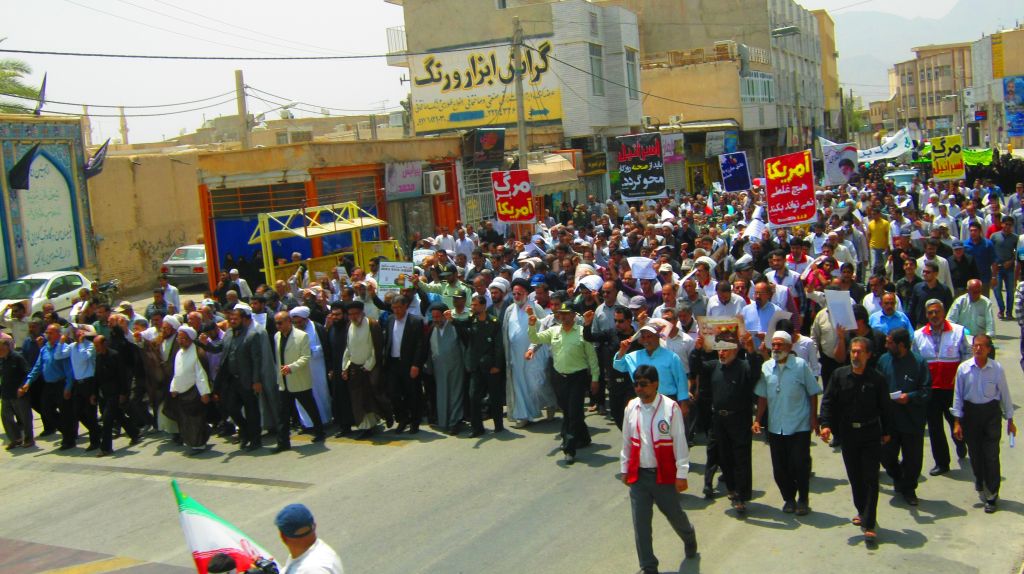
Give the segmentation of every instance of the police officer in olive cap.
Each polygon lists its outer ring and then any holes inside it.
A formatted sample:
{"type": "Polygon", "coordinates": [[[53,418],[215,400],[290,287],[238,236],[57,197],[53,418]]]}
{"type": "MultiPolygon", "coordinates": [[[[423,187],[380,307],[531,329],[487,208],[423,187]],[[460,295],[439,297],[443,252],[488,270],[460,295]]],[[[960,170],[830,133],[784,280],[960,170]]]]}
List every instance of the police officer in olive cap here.
{"type": "Polygon", "coordinates": [[[317,538],[316,525],[312,514],[306,506],[301,504],[289,504],[278,513],[275,520],[282,541],[289,551],[289,556],[282,571],[287,574],[343,574],[344,570],[339,555],[325,542],[317,538]]]}

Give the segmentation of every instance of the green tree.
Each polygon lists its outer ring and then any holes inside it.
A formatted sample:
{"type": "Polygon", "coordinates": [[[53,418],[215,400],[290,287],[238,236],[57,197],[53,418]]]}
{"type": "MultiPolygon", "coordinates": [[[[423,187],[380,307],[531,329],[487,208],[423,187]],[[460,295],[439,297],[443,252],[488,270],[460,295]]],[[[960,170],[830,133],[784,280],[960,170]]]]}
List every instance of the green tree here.
{"type": "Polygon", "coordinates": [[[30,100],[34,99],[38,101],[39,95],[39,89],[24,84],[24,80],[32,71],[28,64],[19,60],[7,59],[0,59],[0,96],[12,96],[24,98],[29,98],[29,100],[10,100],[0,99],[0,113],[9,113],[18,114],[31,113],[36,106],[30,100]]]}

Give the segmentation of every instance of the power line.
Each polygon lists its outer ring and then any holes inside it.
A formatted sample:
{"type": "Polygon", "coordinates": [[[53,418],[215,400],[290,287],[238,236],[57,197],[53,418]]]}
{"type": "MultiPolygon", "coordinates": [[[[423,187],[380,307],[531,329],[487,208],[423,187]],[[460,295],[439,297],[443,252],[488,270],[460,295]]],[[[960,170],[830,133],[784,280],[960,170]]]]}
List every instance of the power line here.
{"type": "MultiPolygon", "coordinates": [[[[86,115],[89,117],[118,118],[122,117],[131,118],[154,117],[175,115],[204,110],[220,106],[229,103],[237,101],[233,95],[231,98],[209,105],[190,109],[158,113],[134,114],[126,114],[122,116],[119,114],[96,114],[90,113],[86,115]]],[[[82,112],[67,112],[52,110],[46,110],[45,114],[54,114],[68,116],[83,116],[82,112]]]]}
{"type": "MultiPolygon", "coordinates": [[[[558,58],[553,56],[549,53],[546,57],[551,60],[558,62],[573,69],[613,85],[625,88],[643,95],[657,99],[694,107],[713,109],[735,110],[735,107],[725,106],[718,106],[694,103],[675,99],[659,95],[633,88],[625,84],[608,79],[587,70],[585,70],[558,58]]],[[[537,49],[524,43],[526,48],[539,53],[537,49]]]]}
{"type": "MultiPolygon", "coordinates": [[[[305,112],[316,115],[322,114],[322,111],[302,107],[302,104],[297,102],[288,102],[292,105],[287,108],[305,112]]],[[[262,98],[253,94],[247,94],[248,96],[261,102],[275,106],[277,108],[282,108],[285,106],[280,103],[262,98]]],[[[377,112],[384,113],[388,110],[373,110],[377,112]]],[[[272,108],[262,113],[265,114],[274,109],[272,108]]],[[[375,115],[373,114],[359,114],[362,115],[375,115]]]]}
{"type": "Polygon", "coordinates": [[[310,48],[324,53],[345,54],[344,52],[306,43],[268,34],[268,33],[238,25],[234,23],[218,19],[211,16],[194,11],[184,7],[173,4],[164,0],[153,0],[156,2],[174,9],[201,17],[230,27],[270,38],[276,40],[310,48]]]}
{"type": "MultiPolygon", "coordinates": [[[[145,105],[108,105],[66,102],[49,99],[45,99],[44,104],[53,104],[75,106],[86,106],[92,108],[114,108],[137,109],[144,109],[174,107],[199,103],[223,97],[235,93],[233,90],[220,94],[200,99],[182,102],[167,104],[145,105]]],[[[0,93],[0,96],[5,96],[28,100],[38,101],[38,98],[22,96],[9,93],[0,93]]]]}
{"type": "MultiPolygon", "coordinates": [[[[100,13],[119,19],[150,28],[173,34],[204,42],[237,49],[246,50],[246,48],[209,39],[165,28],[139,20],[134,19],[77,2],[74,0],[63,0],[66,2],[82,8],[100,13]]],[[[255,51],[268,54],[274,54],[271,52],[267,52],[260,50],[255,51]]]]}
{"type": "Polygon", "coordinates": [[[203,29],[240,38],[245,40],[279,47],[287,50],[296,51],[294,47],[278,44],[261,39],[243,35],[200,23],[198,23],[137,4],[128,0],[118,0],[120,3],[170,19],[203,29]]]}
{"type": "Polygon", "coordinates": [[[246,88],[273,98],[281,100],[285,103],[296,103],[318,108],[326,109],[331,111],[350,112],[369,112],[380,111],[383,109],[396,109],[402,106],[392,106],[385,108],[371,108],[353,109],[337,108],[328,106],[324,106],[276,95],[247,84],[246,88]]]}
{"type": "MultiPolygon", "coordinates": [[[[404,52],[392,54],[376,54],[321,56],[194,56],[172,55],[154,55],[103,53],[75,52],[35,50],[0,49],[0,53],[79,57],[137,59],[154,60],[211,61],[304,61],[357,60],[385,58],[389,56],[419,56],[470,51],[512,46],[510,41],[494,44],[432,50],[427,52],[404,52]]],[[[73,0],[64,0],[70,2],[73,0]]]]}

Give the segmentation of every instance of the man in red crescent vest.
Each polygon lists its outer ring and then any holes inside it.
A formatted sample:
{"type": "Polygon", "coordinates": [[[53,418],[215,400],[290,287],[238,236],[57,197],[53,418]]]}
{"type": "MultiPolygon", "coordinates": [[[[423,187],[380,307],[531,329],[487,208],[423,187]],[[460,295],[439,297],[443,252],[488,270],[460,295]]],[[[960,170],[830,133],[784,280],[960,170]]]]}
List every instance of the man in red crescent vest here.
{"type": "Polygon", "coordinates": [[[623,482],[630,487],[630,498],[636,545],[642,574],[657,574],[658,561],[653,551],[652,536],[653,506],[655,502],[684,543],[685,557],[691,559],[697,556],[697,543],[694,529],[679,501],[679,494],[687,489],[688,451],[682,411],[676,401],[658,393],[658,371],[653,366],[642,365],[632,374],[637,397],[626,406],[623,427],[623,444],[620,459],[623,482]]]}

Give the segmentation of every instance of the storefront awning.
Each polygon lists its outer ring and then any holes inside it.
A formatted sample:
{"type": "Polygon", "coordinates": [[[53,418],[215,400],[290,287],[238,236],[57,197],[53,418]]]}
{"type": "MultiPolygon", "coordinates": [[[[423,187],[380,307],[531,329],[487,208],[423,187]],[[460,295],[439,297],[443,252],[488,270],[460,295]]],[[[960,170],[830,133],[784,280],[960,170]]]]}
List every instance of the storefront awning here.
{"type": "Polygon", "coordinates": [[[698,133],[715,131],[734,130],[738,130],[739,126],[737,121],[729,119],[717,120],[699,121],[683,123],[669,126],[663,126],[659,128],[662,133],[698,133]]]}
{"type": "Polygon", "coordinates": [[[577,171],[570,161],[557,154],[546,154],[541,160],[528,162],[528,168],[531,182],[533,186],[535,195],[548,195],[562,191],[577,189],[579,185],[577,171]]]}

